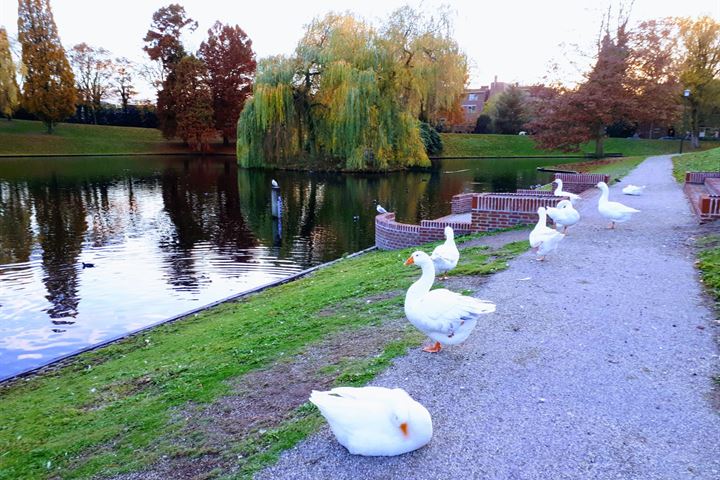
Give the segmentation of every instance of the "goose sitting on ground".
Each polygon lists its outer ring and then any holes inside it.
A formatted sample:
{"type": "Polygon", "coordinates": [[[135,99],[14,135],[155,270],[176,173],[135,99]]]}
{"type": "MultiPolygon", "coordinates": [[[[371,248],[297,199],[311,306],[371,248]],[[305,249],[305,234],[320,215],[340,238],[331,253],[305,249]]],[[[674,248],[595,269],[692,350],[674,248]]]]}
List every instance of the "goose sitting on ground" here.
{"type": "Polygon", "coordinates": [[[386,209],[384,208],[379,204],[376,207],[376,212],[377,210],[378,214],[383,214],[388,213],[386,209]]]}
{"type": "Polygon", "coordinates": [[[547,215],[552,218],[559,231],[561,227],[566,234],[568,226],[572,226],[578,222],[580,218],[579,212],[575,209],[569,200],[563,200],[558,203],[556,207],[550,207],[546,209],[547,215]]]}
{"type": "Polygon", "coordinates": [[[547,254],[555,250],[560,242],[565,236],[565,235],[552,228],[547,227],[546,211],[545,207],[539,207],[538,212],[539,220],[529,235],[529,242],[531,247],[537,251],[539,261],[544,261],[547,254]]]}
{"type": "Polygon", "coordinates": [[[626,206],[618,202],[609,201],[609,188],[605,182],[598,182],[597,186],[602,192],[598,202],[598,210],[601,215],[611,221],[609,228],[614,229],[616,223],[620,223],[629,220],[633,213],[639,213],[639,210],[626,206]]]}
{"type": "Polygon", "coordinates": [[[557,183],[557,186],[554,192],[554,196],[561,196],[569,198],[572,203],[574,203],[582,197],[574,193],[563,191],[563,181],[560,179],[555,179],[553,183],[557,183]]]}
{"type": "Polygon", "coordinates": [[[646,187],[647,186],[637,186],[630,184],[629,184],[622,189],[622,193],[626,195],[630,195],[637,196],[642,195],[643,192],[646,187]]]}
{"type": "Polygon", "coordinates": [[[424,351],[433,353],[441,351],[442,345],[455,345],[464,341],[470,334],[474,328],[480,315],[494,312],[496,307],[491,302],[463,295],[444,289],[429,290],[433,284],[435,276],[435,270],[433,262],[429,255],[421,251],[416,251],[406,260],[405,265],[415,264],[421,267],[422,275],[407,291],[404,306],[406,316],[411,323],[435,342],[433,346],[423,348],[424,351]]]}
{"type": "Polygon", "coordinates": [[[398,455],[418,449],[429,442],[433,432],[431,416],[425,407],[410,397],[403,389],[398,388],[366,387],[362,388],[341,387],[325,392],[313,391],[309,401],[317,406],[329,425],[339,443],[348,449],[351,454],[370,456],[387,456],[398,455]]]}
{"type": "MultiPolygon", "coordinates": [[[[444,230],[446,241],[434,249],[430,257],[432,259],[435,269],[436,275],[445,274],[456,267],[460,256],[459,251],[454,240],[454,232],[451,226],[446,226],[444,230]]],[[[447,279],[447,275],[444,275],[443,279],[447,279]]]]}

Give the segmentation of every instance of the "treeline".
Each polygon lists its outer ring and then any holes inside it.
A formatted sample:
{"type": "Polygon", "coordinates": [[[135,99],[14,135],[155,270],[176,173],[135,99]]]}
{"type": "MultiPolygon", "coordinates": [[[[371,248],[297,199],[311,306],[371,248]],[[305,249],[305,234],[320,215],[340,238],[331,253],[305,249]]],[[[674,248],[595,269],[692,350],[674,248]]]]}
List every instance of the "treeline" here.
{"type": "Polygon", "coordinates": [[[13,61],[5,28],[0,28],[0,113],[8,118],[38,119],[44,122],[50,134],[58,121],[160,128],[167,139],[179,137],[195,150],[206,150],[211,140],[221,136],[226,144],[234,137],[236,122],[245,99],[251,91],[255,67],[255,57],[250,39],[240,27],[215,23],[197,53],[188,53],[181,42],[182,32],[197,29],[197,23],[187,16],[183,6],[173,4],[159,9],[153,16],[151,26],[144,38],[146,45],[144,49],[152,63],[139,65],[125,58],[115,57],[106,49],[81,43],[66,52],[61,44],[49,0],[19,0],[18,15],[18,41],[21,51],[20,70],[13,61]],[[157,89],[157,105],[146,101],[132,101],[137,95],[136,81],[141,77],[157,89]],[[21,74],[21,85],[16,80],[18,70],[21,74]]]}

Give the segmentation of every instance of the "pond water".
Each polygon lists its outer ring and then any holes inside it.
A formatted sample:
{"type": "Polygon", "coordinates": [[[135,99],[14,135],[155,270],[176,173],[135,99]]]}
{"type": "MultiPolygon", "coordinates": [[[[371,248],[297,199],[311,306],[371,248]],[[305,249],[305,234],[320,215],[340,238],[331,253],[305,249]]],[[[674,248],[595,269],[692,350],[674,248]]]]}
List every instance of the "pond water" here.
{"type": "Polygon", "coordinates": [[[470,191],[507,191],[549,181],[550,174],[535,171],[537,166],[573,161],[568,159],[509,159],[445,160],[436,162],[432,171],[357,175],[303,172],[243,170],[236,167],[234,158],[150,157],[46,158],[0,159],[0,378],[46,363],[57,357],[286,276],[374,244],[375,201],[395,212],[400,221],[415,222],[448,214],[452,195],[470,191]],[[279,223],[270,214],[270,181],[274,178],[280,183],[285,210],[279,223]]]}

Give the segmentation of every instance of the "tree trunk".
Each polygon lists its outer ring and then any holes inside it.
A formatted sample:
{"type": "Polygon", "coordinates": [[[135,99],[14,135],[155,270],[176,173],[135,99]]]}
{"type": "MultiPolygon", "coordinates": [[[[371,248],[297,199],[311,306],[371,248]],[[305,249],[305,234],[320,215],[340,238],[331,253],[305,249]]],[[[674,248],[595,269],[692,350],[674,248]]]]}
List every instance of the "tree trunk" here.
{"type": "Polygon", "coordinates": [[[223,145],[225,146],[229,146],[230,142],[229,141],[228,135],[227,133],[223,133],[223,145]]]}
{"type": "Polygon", "coordinates": [[[48,134],[52,134],[53,132],[53,122],[51,121],[46,121],[45,123],[47,128],[47,132],[48,134]]]}
{"type": "Polygon", "coordinates": [[[699,127],[698,123],[699,111],[697,105],[692,105],[691,112],[691,144],[693,148],[699,148],[699,127]]]}
{"type": "Polygon", "coordinates": [[[599,159],[604,157],[604,127],[601,127],[596,138],[595,155],[596,158],[599,159]]]}

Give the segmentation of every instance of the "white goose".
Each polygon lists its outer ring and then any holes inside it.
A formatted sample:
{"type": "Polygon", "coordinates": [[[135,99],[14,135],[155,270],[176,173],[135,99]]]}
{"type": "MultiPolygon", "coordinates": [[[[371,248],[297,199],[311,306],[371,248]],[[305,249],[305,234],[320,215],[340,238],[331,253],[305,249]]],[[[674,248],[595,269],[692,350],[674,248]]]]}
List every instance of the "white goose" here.
{"type": "Polygon", "coordinates": [[[538,212],[539,220],[529,235],[529,242],[531,247],[537,251],[539,261],[544,261],[546,255],[556,249],[559,243],[566,235],[546,226],[546,211],[545,207],[539,207],[538,212]]]}
{"type": "Polygon", "coordinates": [[[611,221],[609,228],[614,229],[616,223],[620,223],[629,220],[633,213],[639,213],[639,210],[626,206],[618,202],[609,201],[609,188],[605,182],[598,182],[597,186],[602,192],[598,202],[598,210],[600,214],[611,221]]]}
{"type": "Polygon", "coordinates": [[[406,317],[417,328],[435,341],[434,345],[423,348],[424,351],[433,353],[441,351],[442,345],[455,345],[464,341],[470,334],[474,328],[480,315],[494,312],[496,307],[491,302],[463,295],[444,289],[429,290],[433,284],[435,276],[434,264],[429,255],[421,251],[416,251],[406,260],[405,265],[415,264],[421,267],[422,275],[407,291],[404,306],[406,317]]]}
{"type": "Polygon", "coordinates": [[[377,204],[376,209],[376,210],[378,213],[379,214],[383,214],[388,213],[386,209],[384,208],[379,204],[377,204]]]}
{"type": "Polygon", "coordinates": [[[568,197],[572,203],[573,203],[582,198],[578,195],[570,192],[563,191],[563,181],[559,178],[554,180],[554,183],[558,183],[554,193],[555,196],[559,196],[568,197]]]}
{"type": "Polygon", "coordinates": [[[370,456],[389,456],[402,454],[420,448],[430,441],[433,432],[431,416],[425,407],[413,399],[401,388],[366,387],[362,388],[342,387],[325,392],[313,391],[309,400],[317,406],[329,425],[339,443],[348,449],[351,454],[370,456]]]}
{"type": "Polygon", "coordinates": [[[629,184],[622,189],[622,193],[626,195],[638,196],[642,194],[646,186],[637,186],[630,184],[629,184]]]}
{"type": "Polygon", "coordinates": [[[580,215],[569,200],[563,200],[558,203],[556,207],[550,207],[546,209],[546,212],[549,217],[553,219],[558,229],[563,228],[563,233],[567,233],[567,228],[576,224],[580,220],[580,215]]]}
{"type": "MultiPolygon", "coordinates": [[[[454,240],[454,232],[451,226],[446,226],[444,230],[446,241],[434,249],[430,257],[434,264],[436,274],[445,274],[456,267],[459,259],[460,254],[454,240]]],[[[447,278],[446,274],[444,278],[447,278]]]]}

